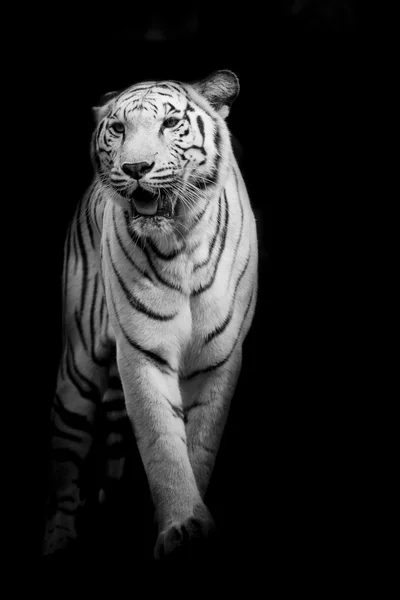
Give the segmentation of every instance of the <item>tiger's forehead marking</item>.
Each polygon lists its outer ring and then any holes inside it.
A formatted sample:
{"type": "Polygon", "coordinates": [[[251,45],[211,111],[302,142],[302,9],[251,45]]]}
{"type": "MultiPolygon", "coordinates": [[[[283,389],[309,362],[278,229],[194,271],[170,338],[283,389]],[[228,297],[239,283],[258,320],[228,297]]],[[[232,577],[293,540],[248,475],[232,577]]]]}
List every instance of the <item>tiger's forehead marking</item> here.
{"type": "Polygon", "coordinates": [[[177,83],[167,82],[158,83],[154,82],[136,84],[124,92],[117,98],[115,107],[111,117],[122,117],[126,119],[137,111],[141,113],[148,113],[148,116],[158,117],[163,116],[167,113],[176,111],[180,112],[186,110],[189,99],[186,90],[177,83]]]}

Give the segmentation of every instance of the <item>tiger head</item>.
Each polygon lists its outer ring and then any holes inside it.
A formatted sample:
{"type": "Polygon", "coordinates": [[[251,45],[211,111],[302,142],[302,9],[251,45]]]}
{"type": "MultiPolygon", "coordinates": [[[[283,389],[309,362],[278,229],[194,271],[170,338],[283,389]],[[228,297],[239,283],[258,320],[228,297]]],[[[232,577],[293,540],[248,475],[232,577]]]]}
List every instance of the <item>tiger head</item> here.
{"type": "Polygon", "coordinates": [[[138,83],[121,92],[108,94],[103,105],[93,108],[96,124],[92,140],[92,157],[100,180],[110,197],[127,211],[131,219],[131,226],[139,235],[154,232],[172,233],[180,223],[186,231],[190,223],[198,219],[227,176],[232,154],[229,132],[225,122],[231,105],[239,91],[239,81],[231,71],[218,71],[205,79],[191,84],[169,81],[138,83]]]}

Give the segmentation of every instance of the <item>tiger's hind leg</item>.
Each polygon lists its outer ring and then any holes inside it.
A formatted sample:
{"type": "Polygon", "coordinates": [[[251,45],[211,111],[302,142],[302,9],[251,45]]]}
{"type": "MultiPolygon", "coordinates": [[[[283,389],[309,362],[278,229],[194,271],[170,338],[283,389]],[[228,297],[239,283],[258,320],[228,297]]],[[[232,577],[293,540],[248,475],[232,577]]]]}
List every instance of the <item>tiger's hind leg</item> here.
{"type": "Polygon", "coordinates": [[[125,400],[121,382],[116,362],[114,360],[110,367],[107,389],[103,397],[102,406],[105,445],[105,460],[103,481],[102,486],[99,492],[99,500],[101,504],[108,501],[113,496],[113,492],[117,487],[123,476],[126,459],[127,441],[132,429],[125,407],[125,400]]]}
{"type": "Polygon", "coordinates": [[[51,481],[48,499],[43,550],[45,556],[66,548],[68,544],[77,538],[76,519],[85,501],[85,485],[82,468],[92,446],[94,421],[107,381],[107,368],[96,363],[83,345],[77,344],[73,348],[70,344],[65,348],[59,369],[56,394],[52,408],[51,471],[51,481]]]}

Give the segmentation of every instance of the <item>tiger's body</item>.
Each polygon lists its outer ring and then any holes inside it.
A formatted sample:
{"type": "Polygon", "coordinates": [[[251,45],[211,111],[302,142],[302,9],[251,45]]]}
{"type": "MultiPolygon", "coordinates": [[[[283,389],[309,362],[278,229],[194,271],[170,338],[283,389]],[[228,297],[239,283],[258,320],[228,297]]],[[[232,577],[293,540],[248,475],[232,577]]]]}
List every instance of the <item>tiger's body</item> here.
{"type": "MultiPolygon", "coordinates": [[[[82,504],[80,469],[91,447],[94,417],[101,401],[113,429],[106,442],[112,447],[122,444],[124,419],[128,416],[135,435],[156,510],[159,533],[155,549],[156,559],[173,551],[185,538],[205,537],[214,525],[204,500],[229,407],[241,367],[242,345],[254,315],[257,292],[257,239],[255,221],[243,180],[234,157],[225,118],[238,91],[237,77],[227,71],[220,71],[200,83],[152,82],[137,84],[110,99],[104,106],[96,109],[97,123],[91,148],[96,169],[95,179],[78,208],[67,235],[63,278],[64,300],[64,343],[53,410],[51,511],[45,532],[44,553],[49,554],[65,547],[76,535],[76,516],[82,504]]],[[[118,479],[122,476],[124,456],[108,461],[108,478],[118,479]]]]}

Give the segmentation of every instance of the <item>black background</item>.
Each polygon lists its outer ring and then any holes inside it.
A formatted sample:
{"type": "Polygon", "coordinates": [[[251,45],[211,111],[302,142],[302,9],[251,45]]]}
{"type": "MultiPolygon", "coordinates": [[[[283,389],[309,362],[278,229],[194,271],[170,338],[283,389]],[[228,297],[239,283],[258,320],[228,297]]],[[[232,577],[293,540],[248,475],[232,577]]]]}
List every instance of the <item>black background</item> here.
{"type": "MultiPolygon", "coordinates": [[[[332,257],[340,245],[336,227],[353,192],[358,153],[356,140],[360,122],[366,44],[354,2],[297,2],[281,2],[262,9],[190,9],[181,1],[163,9],[148,7],[94,9],[91,15],[60,8],[54,15],[36,13],[29,39],[23,87],[29,89],[31,101],[23,105],[24,132],[19,149],[30,169],[29,181],[24,184],[26,201],[19,216],[27,231],[23,250],[25,265],[22,316],[30,322],[25,334],[29,367],[24,377],[16,364],[21,400],[34,440],[20,457],[15,477],[28,490],[34,490],[25,509],[25,521],[36,523],[27,545],[33,562],[39,561],[48,458],[49,415],[61,348],[61,271],[65,232],[77,202],[93,176],[88,147],[93,126],[91,109],[103,94],[144,79],[165,78],[193,81],[219,69],[232,69],[238,76],[242,87],[227,122],[242,148],[241,166],[256,215],[260,239],[259,296],[254,323],[245,344],[243,367],[207,500],[221,531],[220,561],[244,563],[260,560],[272,570],[282,567],[289,558],[324,562],[326,549],[335,547],[343,517],[353,515],[349,494],[353,470],[346,463],[350,429],[336,375],[349,367],[341,358],[334,333],[341,320],[341,291],[334,285],[338,267],[332,257]],[[280,224],[273,238],[285,263],[272,278],[272,202],[280,224]],[[152,25],[162,32],[163,40],[144,39],[152,25]]],[[[137,481],[126,481],[119,506],[93,515],[83,560],[109,564],[131,556],[133,561],[150,560],[154,536],[145,483],[140,474],[137,481]]]]}

